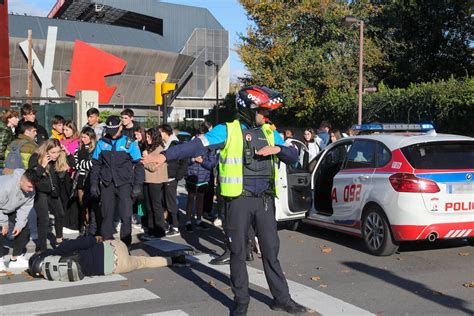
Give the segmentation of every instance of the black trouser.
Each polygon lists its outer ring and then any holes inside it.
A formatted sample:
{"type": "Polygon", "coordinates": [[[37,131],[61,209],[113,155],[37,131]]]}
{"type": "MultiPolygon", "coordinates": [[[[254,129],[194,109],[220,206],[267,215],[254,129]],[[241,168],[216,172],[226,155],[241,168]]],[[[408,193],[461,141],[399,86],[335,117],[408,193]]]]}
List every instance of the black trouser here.
{"type": "Polygon", "coordinates": [[[53,198],[47,193],[37,191],[35,197],[35,201],[34,206],[36,210],[38,219],[37,223],[38,227],[38,240],[37,244],[36,251],[45,251],[47,248],[47,237],[49,221],[49,210],[53,211],[55,228],[56,238],[58,239],[63,237],[63,225],[64,211],[63,206],[59,197],[53,198]]]}
{"type": "Polygon", "coordinates": [[[146,183],[144,187],[145,195],[145,203],[147,211],[147,223],[151,234],[155,234],[159,236],[166,233],[164,216],[164,212],[162,202],[162,197],[163,183],[146,183]]]}
{"type": "Polygon", "coordinates": [[[176,200],[177,196],[177,181],[176,179],[169,182],[164,183],[165,204],[167,209],[171,214],[172,220],[171,224],[175,227],[178,227],[178,208],[176,200]]]}
{"type": "Polygon", "coordinates": [[[107,186],[101,184],[101,193],[102,221],[101,232],[103,235],[104,240],[113,240],[114,226],[113,228],[114,214],[115,210],[118,210],[122,223],[120,231],[120,238],[125,244],[130,245],[131,243],[131,219],[132,215],[133,201],[131,196],[132,186],[131,184],[124,184],[118,187],[117,187],[112,183],[107,186]]]}
{"type": "Polygon", "coordinates": [[[273,296],[276,301],[282,303],[286,303],[290,298],[288,286],[278,259],[279,247],[280,244],[277,232],[277,226],[274,213],[275,209],[274,204],[274,199],[271,197],[255,197],[240,196],[240,197],[226,201],[225,229],[229,239],[231,254],[230,266],[232,287],[235,297],[235,301],[246,305],[249,301],[248,287],[249,283],[246,262],[246,249],[249,226],[254,225],[261,249],[264,271],[268,285],[273,296]]]}
{"type": "MultiPolygon", "coordinates": [[[[28,224],[27,222],[25,226],[22,230],[18,236],[14,237],[15,238],[13,244],[13,251],[12,256],[17,257],[15,256],[21,255],[25,247],[29,240],[29,229],[28,224]]],[[[9,225],[15,225],[16,221],[16,212],[15,212],[8,214],[8,219],[9,225]]],[[[1,256],[2,258],[4,249],[3,250],[5,236],[0,235],[0,258],[1,256]]]]}

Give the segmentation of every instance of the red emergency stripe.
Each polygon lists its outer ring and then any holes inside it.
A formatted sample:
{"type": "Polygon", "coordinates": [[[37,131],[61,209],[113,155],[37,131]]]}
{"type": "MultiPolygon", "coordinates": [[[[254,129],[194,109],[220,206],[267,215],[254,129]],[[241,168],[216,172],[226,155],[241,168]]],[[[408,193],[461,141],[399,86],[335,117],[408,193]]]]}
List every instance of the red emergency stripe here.
{"type": "Polygon", "coordinates": [[[399,241],[422,240],[427,238],[429,234],[433,233],[437,233],[439,239],[456,238],[461,238],[470,237],[474,236],[474,222],[462,222],[458,223],[440,223],[429,225],[391,225],[392,232],[395,239],[399,241]]]}

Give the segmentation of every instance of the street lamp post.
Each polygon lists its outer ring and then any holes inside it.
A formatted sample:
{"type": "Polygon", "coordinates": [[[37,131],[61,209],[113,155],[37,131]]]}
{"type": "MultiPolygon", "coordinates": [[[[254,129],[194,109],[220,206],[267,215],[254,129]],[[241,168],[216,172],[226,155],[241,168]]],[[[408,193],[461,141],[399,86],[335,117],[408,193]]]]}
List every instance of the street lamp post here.
{"type": "Polygon", "coordinates": [[[117,96],[118,97],[122,99],[122,111],[124,108],[124,97],[126,97],[122,94],[118,93],[117,96]]]}
{"type": "Polygon", "coordinates": [[[348,16],[343,20],[347,24],[359,24],[360,31],[359,38],[359,68],[358,91],[358,125],[362,124],[362,106],[363,84],[363,66],[364,44],[364,21],[356,18],[352,16],[348,16]]]}
{"type": "Polygon", "coordinates": [[[214,65],[215,66],[216,84],[216,95],[215,114],[215,118],[216,120],[215,125],[217,125],[219,121],[219,116],[218,112],[219,108],[219,76],[218,78],[219,65],[213,61],[212,60],[208,60],[204,63],[209,67],[214,65]]]}

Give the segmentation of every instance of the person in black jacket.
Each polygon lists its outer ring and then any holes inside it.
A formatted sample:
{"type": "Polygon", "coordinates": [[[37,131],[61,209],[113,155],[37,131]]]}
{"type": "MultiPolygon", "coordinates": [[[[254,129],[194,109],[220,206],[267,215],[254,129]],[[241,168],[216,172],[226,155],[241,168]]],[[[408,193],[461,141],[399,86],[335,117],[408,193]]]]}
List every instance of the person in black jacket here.
{"type": "Polygon", "coordinates": [[[81,217],[82,221],[81,226],[83,227],[82,234],[100,235],[100,226],[102,222],[102,217],[98,208],[98,204],[96,200],[91,198],[90,189],[90,171],[92,167],[92,155],[97,143],[96,136],[94,129],[86,126],[82,129],[80,138],[81,140],[78,148],[75,154],[76,168],[77,173],[75,179],[75,186],[77,190],[78,197],[81,213],[81,217]]]}
{"type": "Polygon", "coordinates": [[[29,163],[29,168],[35,170],[39,180],[36,185],[36,193],[34,207],[36,209],[38,221],[38,239],[36,251],[43,251],[47,249],[47,235],[49,219],[49,210],[54,212],[56,241],[57,245],[63,241],[63,227],[64,209],[60,197],[60,188],[62,180],[70,167],[74,167],[75,164],[73,155],[67,155],[61,146],[59,141],[55,139],[49,139],[44,142],[30,158],[29,163]]]}
{"type": "Polygon", "coordinates": [[[93,153],[92,160],[93,165],[91,170],[90,179],[91,186],[90,190],[92,198],[97,198],[101,195],[102,215],[103,216],[102,223],[101,232],[105,240],[112,240],[114,231],[113,225],[114,213],[117,208],[122,222],[120,233],[121,240],[127,245],[131,245],[131,221],[133,205],[133,200],[138,199],[142,196],[142,188],[145,174],[143,165],[140,160],[141,154],[137,142],[121,134],[122,122],[118,116],[111,116],[107,119],[104,132],[104,136],[99,140],[93,153]]]}
{"type": "Polygon", "coordinates": [[[19,122],[17,127],[19,131],[23,130],[21,128],[24,122],[27,121],[34,123],[37,131],[37,134],[34,140],[39,145],[40,145],[46,140],[49,138],[48,134],[45,128],[41,125],[40,125],[36,119],[36,110],[34,110],[31,104],[26,103],[22,106],[21,111],[22,118],[19,122]]]}
{"type": "MultiPolygon", "coordinates": [[[[168,237],[179,235],[178,224],[178,207],[176,202],[178,181],[182,179],[186,175],[188,160],[183,158],[182,160],[172,161],[167,165],[168,171],[168,182],[165,183],[164,188],[164,197],[166,208],[171,214],[171,225],[167,233],[168,237]]],[[[158,127],[165,145],[163,150],[165,150],[178,144],[179,142],[178,138],[173,133],[171,126],[167,124],[164,124],[158,127]]]]}
{"type": "Polygon", "coordinates": [[[184,255],[180,255],[171,257],[163,257],[133,256],[129,255],[127,246],[119,240],[111,240],[103,241],[102,237],[85,236],[74,240],[67,240],[55,249],[50,249],[38,254],[33,255],[29,261],[29,271],[32,276],[37,277],[42,277],[41,272],[41,264],[43,259],[49,256],[61,256],[63,257],[76,256],[82,272],[86,276],[96,276],[125,273],[144,268],[158,268],[172,265],[176,267],[185,267],[190,266],[184,255]]]}

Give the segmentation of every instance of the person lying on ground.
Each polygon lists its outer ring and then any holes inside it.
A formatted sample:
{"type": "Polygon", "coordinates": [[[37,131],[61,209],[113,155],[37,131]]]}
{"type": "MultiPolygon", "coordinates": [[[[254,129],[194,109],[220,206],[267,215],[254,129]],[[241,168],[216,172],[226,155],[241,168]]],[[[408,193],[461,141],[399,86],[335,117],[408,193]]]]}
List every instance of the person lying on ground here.
{"type": "MultiPolygon", "coordinates": [[[[44,277],[50,280],[60,280],[48,274],[47,267],[44,263],[52,260],[51,256],[56,256],[60,262],[71,262],[70,266],[75,269],[72,274],[74,276],[60,281],[75,281],[81,279],[85,276],[95,276],[126,273],[140,269],[147,268],[158,268],[167,266],[184,267],[189,266],[184,254],[171,257],[165,257],[131,256],[125,243],[119,240],[109,240],[103,241],[101,236],[87,236],[72,240],[65,240],[61,245],[54,249],[49,249],[41,253],[33,255],[29,260],[29,273],[35,277],[44,277]]],[[[66,270],[65,274],[69,274],[66,270]]]]}

